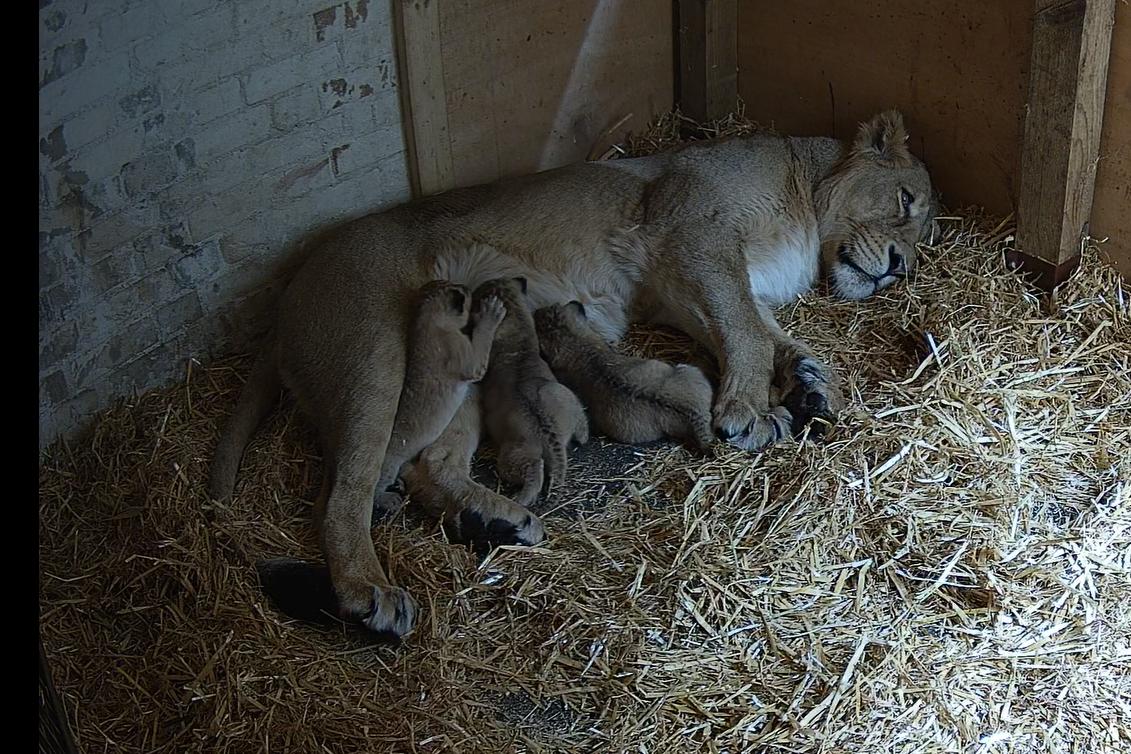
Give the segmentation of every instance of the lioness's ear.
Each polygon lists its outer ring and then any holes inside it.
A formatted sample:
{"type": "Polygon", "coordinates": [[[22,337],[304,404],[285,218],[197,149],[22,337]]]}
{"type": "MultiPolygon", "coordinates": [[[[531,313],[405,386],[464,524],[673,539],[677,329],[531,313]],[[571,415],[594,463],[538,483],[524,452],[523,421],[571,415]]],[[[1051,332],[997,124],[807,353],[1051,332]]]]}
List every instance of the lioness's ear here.
{"type": "Polygon", "coordinates": [[[517,276],[513,279],[517,282],[522,293],[525,294],[527,293],[527,279],[522,276],[517,276]]]}
{"type": "Polygon", "coordinates": [[[586,319],[587,317],[585,309],[582,303],[575,300],[568,303],[567,308],[573,309],[582,320],[586,319]]]}
{"type": "Polygon", "coordinates": [[[912,157],[906,145],[907,134],[901,113],[893,109],[879,114],[860,126],[854,145],[854,150],[858,153],[866,155],[883,164],[894,167],[906,167],[912,165],[912,157]]]}
{"type": "Polygon", "coordinates": [[[464,290],[459,287],[452,287],[448,293],[451,307],[453,311],[463,313],[466,303],[466,295],[464,290]]]}

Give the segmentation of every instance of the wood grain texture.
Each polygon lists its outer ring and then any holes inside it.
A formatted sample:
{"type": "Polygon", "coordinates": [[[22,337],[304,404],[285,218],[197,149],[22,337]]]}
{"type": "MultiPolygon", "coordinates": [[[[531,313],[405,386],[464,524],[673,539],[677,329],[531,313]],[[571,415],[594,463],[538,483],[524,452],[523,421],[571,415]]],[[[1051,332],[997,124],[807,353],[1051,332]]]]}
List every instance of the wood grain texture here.
{"type": "Polygon", "coordinates": [[[699,122],[723,117],[736,107],[738,92],[738,5],[737,0],[677,0],[679,12],[679,46],[680,52],[679,105],[683,114],[699,122]]]}
{"type": "Polygon", "coordinates": [[[1029,94],[1020,171],[1021,187],[1018,204],[1018,251],[1058,266],[1079,254],[1081,237],[1088,232],[1104,108],[1115,0],[1069,0],[1055,4],[1037,0],[1033,34],[1029,94]]]}
{"type": "Polygon", "coordinates": [[[405,104],[404,111],[408,126],[405,130],[408,144],[411,183],[414,195],[425,196],[441,192],[455,186],[444,79],[445,73],[440,40],[440,0],[395,0],[394,16],[397,27],[397,48],[402,81],[402,99],[405,104]]]}
{"type": "Polygon", "coordinates": [[[749,117],[783,132],[851,138],[858,123],[886,107],[900,107],[908,123],[911,149],[927,161],[935,184],[949,206],[979,205],[996,214],[1012,211],[1027,89],[1033,9],[1032,0],[956,0],[946,3],[894,3],[889,0],[856,0],[852,2],[744,0],[738,6],[738,89],[749,117]]]}
{"type": "Polygon", "coordinates": [[[673,101],[672,7],[667,0],[440,0],[440,29],[454,180],[456,185],[470,185],[581,161],[593,150],[598,152],[631,130],[642,130],[653,117],[671,108],[673,101]],[[629,113],[634,117],[610,134],[609,129],[629,113]]]}
{"type": "Polygon", "coordinates": [[[1109,239],[1102,247],[1105,256],[1122,272],[1126,279],[1131,280],[1131,4],[1120,2],[1116,4],[1115,24],[1112,39],[1104,117],[1092,213],[1091,232],[1094,237],[1109,239]]]}

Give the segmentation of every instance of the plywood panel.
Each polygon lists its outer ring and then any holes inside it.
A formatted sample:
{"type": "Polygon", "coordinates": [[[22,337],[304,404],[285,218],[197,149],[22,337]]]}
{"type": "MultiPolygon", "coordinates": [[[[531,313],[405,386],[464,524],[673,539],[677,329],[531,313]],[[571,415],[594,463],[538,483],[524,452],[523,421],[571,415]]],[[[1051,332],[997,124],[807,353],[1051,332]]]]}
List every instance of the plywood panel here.
{"type": "Polygon", "coordinates": [[[1092,213],[1091,232],[1093,236],[1109,239],[1103,248],[1108,258],[1131,280],[1131,181],[1131,4],[1116,3],[1116,14],[1111,47],[1106,104],[1092,213]]]}
{"type": "Polygon", "coordinates": [[[771,0],[745,0],[739,3],[739,94],[747,104],[747,115],[762,123],[795,134],[825,134],[850,139],[856,124],[882,108],[898,106],[907,117],[913,150],[928,161],[935,182],[948,206],[978,204],[997,214],[1013,210],[1028,78],[1033,0],[959,0],[947,3],[917,3],[886,0],[855,0],[851,3],[804,0],[782,3],[771,0]]]}
{"type": "Polygon", "coordinates": [[[456,185],[469,185],[583,160],[603,133],[631,112],[633,119],[603,141],[610,144],[627,130],[641,130],[653,117],[673,106],[672,0],[443,0],[440,4],[441,41],[453,170],[456,185]]]}

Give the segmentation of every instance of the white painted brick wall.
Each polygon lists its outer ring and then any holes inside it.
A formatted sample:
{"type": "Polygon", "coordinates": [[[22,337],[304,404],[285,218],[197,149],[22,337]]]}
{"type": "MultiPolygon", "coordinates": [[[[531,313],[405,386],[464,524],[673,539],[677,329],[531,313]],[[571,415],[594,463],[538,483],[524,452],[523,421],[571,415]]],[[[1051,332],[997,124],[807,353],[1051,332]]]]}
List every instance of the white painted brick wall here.
{"type": "Polygon", "coordinates": [[[408,199],[409,190],[396,75],[390,0],[131,0],[40,0],[40,449],[57,436],[78,430],[93,413],[131,391],[147,389],[183,375],[187,359],[259,334],[267,324],[278,283],[271,275],[320,227],[408,199]]]}

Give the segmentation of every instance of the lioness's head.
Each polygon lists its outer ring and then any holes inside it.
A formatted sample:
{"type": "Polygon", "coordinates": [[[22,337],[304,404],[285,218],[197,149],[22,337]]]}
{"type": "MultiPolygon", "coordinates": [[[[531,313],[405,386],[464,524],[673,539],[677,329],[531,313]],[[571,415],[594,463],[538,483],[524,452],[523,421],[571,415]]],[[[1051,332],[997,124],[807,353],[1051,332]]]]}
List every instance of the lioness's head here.
{"type": "Polygon", "coordinates": [[[906,277],[916,266],[916,243],[931,241],[937,204],[926,166],[907,149],[907,135],[901,114],[891,109],[861,125],[848,154],[818,186],[815,197],[821,223],[822,261],[833,292],[845,298],[862,299],[906,277]]]}

